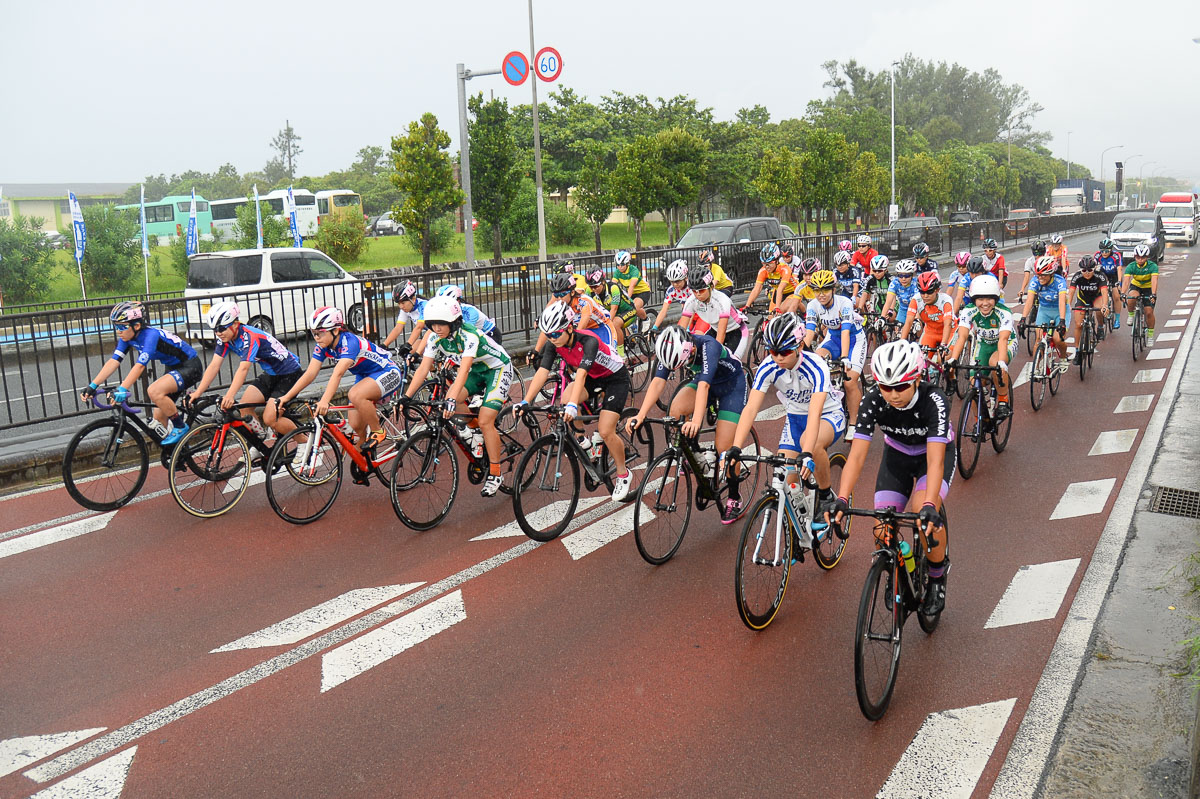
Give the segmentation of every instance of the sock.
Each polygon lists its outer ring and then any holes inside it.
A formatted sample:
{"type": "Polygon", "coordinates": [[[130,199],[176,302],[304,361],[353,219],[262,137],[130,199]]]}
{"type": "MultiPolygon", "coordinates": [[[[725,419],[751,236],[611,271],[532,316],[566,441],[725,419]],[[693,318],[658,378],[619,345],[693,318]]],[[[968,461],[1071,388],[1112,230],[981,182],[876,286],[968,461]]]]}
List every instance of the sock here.
{"type": "Polygon", "coordinates": [[[629,476],[629,472],[628,470],[623,474],[617,475],[618,479],[624,479],[628,477],[629,476]]]}
{"type": "Polygon", "coordinates": [[[998,394],[998,402],[1009,403],[1009,398],[1007,394],[998,394]]]}
{"type": "Polygon", "coordinates": [[[1147,328],[1147,334],[1150,338],[1154,336],[1154,328],[1147,328]]]}
{"type": "Polygon", "coordinates": [[[177,413],[169,419],[172,425],[176,427],[181,427],[185,424],[181,413],[177,413]]]}
{"type": "Polygon", "coordinates": [[[932,579],[939,579],[943,577],[945,573],[945,560],[938,562],[929,561],[929,577],[932,579]]]}
{"type": "Polygon", "coordinates": [[[501,471],[500,468],[500,464],[496,463],[491,463],[489,466],[489,474],[493,476],[500,476],[501,471]]]}
{"type": "Polygon", "coordinates": [[[823,488],[819,490],[819,499],[822,501],[827,501],[831,499],[835,499],[834,493],[831,488],[823,488]]]}

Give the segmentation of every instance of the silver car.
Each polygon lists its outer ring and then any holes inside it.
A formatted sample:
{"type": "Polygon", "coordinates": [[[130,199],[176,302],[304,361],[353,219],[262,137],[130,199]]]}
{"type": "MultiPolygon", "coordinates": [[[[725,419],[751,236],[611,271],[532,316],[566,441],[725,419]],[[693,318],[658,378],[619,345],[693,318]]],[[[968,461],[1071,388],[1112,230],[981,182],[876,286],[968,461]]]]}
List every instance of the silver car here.
{"type": "Polygon", "coordinates": [[[1165,251],[1165,232],[1161,218],[1152,210],[1134,210],[1121,212],[1115,215],[1109,227],[1107,237],[1113,241],[1115,248],[1121,252],[1123,259],[1128,260],[1132,259],[1133,249],[1140,244],[1147,244],[1150,248],[1150,258],[1156,262],[1161,260],[1165,251]]]}

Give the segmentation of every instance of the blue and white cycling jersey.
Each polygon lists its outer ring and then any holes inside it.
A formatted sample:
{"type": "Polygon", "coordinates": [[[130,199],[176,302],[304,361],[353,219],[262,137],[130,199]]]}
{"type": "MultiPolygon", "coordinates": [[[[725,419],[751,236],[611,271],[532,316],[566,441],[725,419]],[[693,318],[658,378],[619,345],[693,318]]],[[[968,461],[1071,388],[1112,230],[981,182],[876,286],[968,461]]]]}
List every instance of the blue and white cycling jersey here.
{"type": "Polygon", "coordinates": [[[853,293],[855,284],[859,286],[860,292],[864,287],[864,274],[861,268],[855,266],[851,266],[844,272],[839,269],[835,269],[833,273],[842,293],[849,297],[853,293]]]}
{"type": "Polygon", "coordinates": [[[283,375],[292,374],[301,370],[301,366],[297,357],[272,336],[259,329],[245,324],[240,324],[238,335],[229,343],[218,341],[214,354],[225,358],[231,350],[244,360],[259,364],[265,373],[272,375],[283,375]]]}
{"type": "Polygon", "coordinates": [[[197,356],[193,348],[173,333],[159,328],[143,326],[130,341],[118,340],[112,359],[121,362],[131,346],[140,352],[136,362],[144,367],[154,360],[158,361],[168,368],[173,368],[197,356]]]}
{"type": "Polygon", "coordinates": [[[824,359],[806,350],[801,350],[795,367],[789,370],[778,365],[771,357],[761,363],[754,374],[752,390],[765,392],[774,384],[778,396],[788,415],[808,415],[810,399],[816,393],[826,393],[822,413],[841,412],[842,392],[832,386],[829,368],[824,359]]]}
{"type": "Polygon", "coordinates": [[[460,302],[464,322],[472,325],[481,333],[488,334],[494,329],[496,325],[495,321],[481,312],[476,306],[469,304],[460,302]]]}
{"type": "Polygon", "coordinates": [[[913,297],[917,295],[917,287],[915,279],[910,280],[908,286],[901,285],[900,278],[895,278],[889,284],[887,293],[895,295],[897,299],[897,303],[895,308],[897,320],[901,323],[905,322],[909,304],[913,297]]]}
{"type": "Polygon", "coordinates": [[[1044,307],[1052,306],[1057,312],[1059,296],[1070,291],[1066,280],[1063,276],[1056,274],[1047,285],[1043,285],[1040,280],[1036,278],[1031,281],[1029,288],[1037,294],[1039,305],[1044,307]]]}
{"type": "Polygon", "coordinates": [[[397,312],[396,324],[404,324],[410,322],[414,324],[423,320],[424,311],[428,300],[420,297],[413,297],[414,307],[412,312],[401,310],[397,312]]]}
{"type": "Polygon", "coordinates": [[[377,378],[384,373],[390,371],[399,371],[399,367],[391,359],[389,353],[370,341],[349,331],[343,331],[329,348],[318,345],[313,346],[312,360],[316,361],[349,359],[354,361],[348,371],[359,379],[367,377],[377,378]]]}
{"type": "Polygon", "coordinates": [[[823,325],[830,336],[839,335],[844,326],[850,330],[851,343],[862,333],[862,317],[855,311],[852,300],[845,296],[835,294],[829,307],[823,306],[819,300],[810,301],[806,308],[806,328],[810,331],[816,331],[819,325],[823,325]]]}

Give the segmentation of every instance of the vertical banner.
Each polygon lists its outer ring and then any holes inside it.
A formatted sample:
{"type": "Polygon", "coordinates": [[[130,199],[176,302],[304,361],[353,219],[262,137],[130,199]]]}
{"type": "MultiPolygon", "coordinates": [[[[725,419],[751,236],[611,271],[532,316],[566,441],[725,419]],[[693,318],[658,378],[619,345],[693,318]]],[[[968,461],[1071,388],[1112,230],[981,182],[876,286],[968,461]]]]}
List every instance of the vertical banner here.
{"type": "Polygon", "coordinates": [[[145,215],[144,184],[142,184],[140,192],[140,208],[139,215],[141,231],[145,278],[145,292],[148,298],[150,292],[149,282],[148,263],[149,249],[145,215]]]}
{"type": "Polygon", "coordinates": [[[297,211],[294,198],[293,189],[290,185],[287,194],[287,200],[290,231],[292,235],[294,243],[294,247],[298,248],[302,247],[302,238],[298,230],[297,215],[297,211]]]}
{"type": "Polygon", "coordinates": [[[81,285],[81,291],[83,299],[87,299],[82,269],[82,261],[86,244],[86,230],[82,213],[76,197],[73,192],[69,191],[69,205],[72,221],[75,246],[75,254],[81,285]]]}
{"type": "Polygon", "coordinates": [[[186,253],[189,257],[196,254],[198,251],[196,216],[196,204],[195,191],[193,187],[191,195],[186,241],[186,253]]]}
{"type": "Polygon", "coordinates": [[[256,220],[256,248],[263,249],[263,236],[261,214],[259,204],[259,197],[256,184],[255,183],[253,189],[256,220]]]}

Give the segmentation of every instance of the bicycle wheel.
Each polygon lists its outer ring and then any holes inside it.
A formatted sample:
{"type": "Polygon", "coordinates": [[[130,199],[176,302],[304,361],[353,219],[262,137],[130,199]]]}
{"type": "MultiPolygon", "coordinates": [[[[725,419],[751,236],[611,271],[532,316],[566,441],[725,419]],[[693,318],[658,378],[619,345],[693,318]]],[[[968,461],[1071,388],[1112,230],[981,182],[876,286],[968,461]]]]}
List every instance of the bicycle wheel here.
{"type": "MultiPolygon", "coordinates": [[[[628,407],[621,410],[617,426],[617,434],[624,444],[627,471],[642,470],[654,457],[654,439],[649,425],[643,425],[634,431],[632,436],[626,432],[626,422],[637,415],[638,408],[628,407]]],[[[609,491],[613,491],[613,480],[615,476],[615,466],[605,443],[601,448],[601,457],[600,468],[609,491]]],[[[637,497],[632,489],[626,502],[631,502],[637,497]]]]}
{"type": "MultiPolygon", "coordinates": [[[[1026,325],[1024,337],[1027,351],[1027,355],[1032,356],[1036,348],[1039,331],[1030,325],[1026,325]]],[[[1036,311],[1036,302],[1034,308],[1036,311]]]]}
{"type": "Polygon", "coordinates": [[[980,406],[983,400],[978,391],[972,387],[963,403],[961,410],[956,442],[958,469],[964,479],[969,479],[972,475],[977,463],[982,442],[982,414],[980,406]]]}
{"type": "MultiPolygon", "coordinates": [[[[960,364],[955,370],[955,381],[954,392],[961,398],[965,399],[972,386],[972,382],[969,369],[966,364],[960,364]]],[[[969,342],[967,347],[963,351],[965,356],[963,360],[967,360],[973,357],[973,342],[969,342]]]]}
{"type": "Polygon", "coordinates": [[[876,555],[862,589],[856,625],[855,656],[855,686],[860,710],[867,719],[874,721],[883,717],[894,691],[901,651],[902,603],[895,600],[897,579],[895,559],[876,555]]]}
{"type": "Polygon", "coordinates": [[[760,321],[756,328],[752,337],[749,349],[749,355],[752,366],[756,368],[763,361],[766,356],[766,349],[762,332],[763,321],[760,321]]]}
{"type": "Polygon", "coordinates": [[[638,489],[634,513],[634,529],[636,546],[643,559],[654,565],[661,565],[673,557],[681,544],[689,523],[693,503],[692,474],[679,448],[671,448],[662,453],[650,463],[638,489]]]}
{"type": "MultiPolygon", "coordinates": [[[[749,510],[763,480],[763,464],[757,461],[742,463],[739,482],[739,495],[742,499],[742,508],[738,518],[744,517],[749,510]]],[[[752,427],[750,431],[750,438],[742,449],[747,454],[762,454],[757,431],[752,427]]],[[[718,493],[718,510],[723,509],[724,502],[729,496],[728,480],[722,479],[719,484],[718,493]]]]}
{"type": "Polygon", "coordinates": [[[1088,357],[1088,350],[1091,343],[1091,336],[1088,324],[1085,323],[1081,325],[1080,338],[1077,349],[1077,357],[1079,361],[1078,366],[1080,379],[1082,382],[1085,378],[1086,371],[1090,364],[1088,357]]]}
{"type": "MultiPolygon", "coordinates": [[[[838,535],[830,526],[823,530],[813,534],[814,539],[812,549],[813,556],[820,568],[827,571],[832,569],[839,563],[848,541],[838,535]]],[[[847,459],[845,454],[840,452],[830,455],[831,488],[835,496],[840,496],[839,490],[841,473],[847,459]]],[[[848,536],[852,517],[847,515],[843,521],[843,533],[848,536]]],[[[853,496],[849,497],[852,505],[853,496]]]]}
{"type": "MultiPolygon", "coordinates": [[[[942,611],[932,614],[925,614],[918,609],[917,616],[919,624],[922,630],[928,634],[932,634],[938,625],[942,611]]],[[[928,591],[928,560],[924,556],[921,560],[920,573],[920,578],[928,591]]],[[[945,522],[946,531],[948,532],[948,519],[945,506],[943,504],[943,518],[945,522]]],[[[948,545],[946,555],[948,556],[948,545]]]]}
{"type": "Polygon", "coordinates": [[[267,464],[266,491],[270,504],[280,518],[294,524],[305,524],[319,519],[329,510],[340,491],[343,467],[340,447],[332,437],[322,434],[318,440],[312,425],[303,425],[279,438],[271,449],[267,464]]]}
{"type": "Polygon", "coordinates": [[[626,365],[630,372],[632,392],[636,394],[644,390],[648,384],[653,374],[653,354],[645,336],[640,334],[630,337],[626,342],[626,365]]]}
{"type": "Polygon", "coordinates": [[[64,483],[69,495],[84,508],[101,511],[115,510],[129,502],[140,491],[148,474],[149,456],[147,444],[139,431],[130,424],[123,424],[113,417],[94,421],[81,428],[71,439],[65,452],[62,467],[64,483]]]}
{"type": "MultiPolygon", "coordinates": [[[[375,469],[374,473],[385,488],[389,486],[393,470],[393,461],[398,450],[409,437],[406,427],[409,423],[404,413],[397,413],[379,414],[381,426],[385,433],[385,437],[383,441],[376,445],[371,456],[368,460],[375,464],[375,469]]],[[[414,425],[408,429],[416,428],[414,425]]]]}
{"type": "Polygon", "coordinates": [[[1047,364],[1048,368],[1047,383],[1052,396],[1057,394],[1060,385],[1063,372],[1056,364],[1054,359],[1050,357],[1056,350],[1052,351],[1047,345],[1047,364]]]}
{"type": "Polygon", "coordinates": [[[1102,326],[1098,327],[1094,321],[1094,316],[1089,314],[1087,343],[1088,341],[1088,347],[1084,355],[1088,361],[1088,369],[1094,368],[1094,356],[1098,342],[1103,340],[1104,336],[1099,333],[1102,326]]]}
{"type": "Polygon", "coordinates": [[[758,501],[748,517],[740,538],[735,573],[735,596],[740,617],[746,626],[754,630],[762,630],[773,620],[783,600],[792,563],[793,531],[785,518],[777,529],[779,498],[774,492],[767,492],[758,501]]]}
{"type": "Polygon", "coordinates": [[[1044,402],[1047,387],[1048,373],[1048,355],[1045,343],[1039,343],[1034,355],[1029,374],[1029,381],[1032,410],[1039,411],[1044,402]]]}
{"type": "Polygon", "coordinates": [[[581,493],[580,477],[581,469],[575,451],[562,441],[558,433],[551,433],[538,439],[524,453],[518,466],[513,486],[513,504],[515,516],[523,532],[531,539],[543,542],[553,540],[566,529],[574,515],[581,493]]]}
{"type": "Polygon", "coordinates": [[[249,486],[251,469],[250,448],[245,438],[235,429],[222,423],[209,423],[192,428],[174,447],[168,469],[168,476],[171,492],[177,502],[186,512],[201,518],[211,518],[225,513],[239,501],[249,486]]]}
{"type": "Polygon", "coordinates": [[[414,434],[403,444],[393,460],[393,468],[390,480],[389,493],[393,509],[399,519],[409,528],[419,531],[428,530],[440,523],[448,515],[456,497],[459,484],[459,468],[451,441],[438,429],[427,429],[414,434]]]}
{"type": "Polygon", "coordinates": [[[1012,421],[1013,415],[1011,405],[1011,395],[1010,398],[1010,405],[1008,417],[1001,421],[997,421],[993,416],[992,423],[992,431],[990,437],[992,446],[995,452],[999,453],[1003,452],[1007,445],[1011,431],[1012,421]]]}

